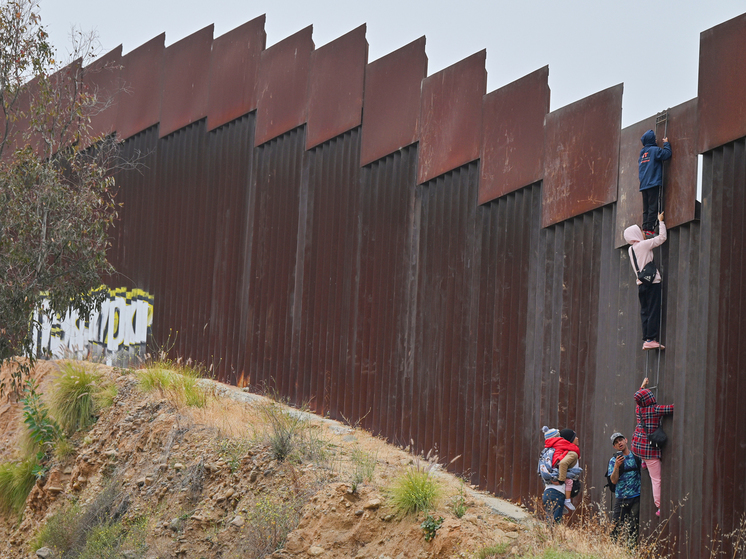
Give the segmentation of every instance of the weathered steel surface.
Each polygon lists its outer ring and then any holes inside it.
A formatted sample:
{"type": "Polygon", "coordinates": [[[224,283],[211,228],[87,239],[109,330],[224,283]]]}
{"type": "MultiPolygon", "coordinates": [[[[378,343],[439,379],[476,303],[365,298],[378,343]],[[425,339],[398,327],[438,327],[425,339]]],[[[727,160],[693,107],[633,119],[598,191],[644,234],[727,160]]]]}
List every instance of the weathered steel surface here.
{"type": "Polygon", "coordinates": [[[550,106],[550,92],[548,84],[549,67],[546,66],[485,96],[483,104],[481,167],[478,203],[482,204],[541,180],[544,169],[544,122],[550,106]]]}
{"type": "MultiPolygon", "coordinates": [[[[249,237],[246,248],[247,274],[243,288],[247,290],[246,307],[247,337],[245,341],[244,380],[256,387],[271,387],[285,377],[291,369],[292,312],[296,287],[297,248],[299,231],[303,228],[300,200],[307,190],[305,139],[303,127],[298,127],[254,149],[254,160],[251,179],[247,229],[249,237]]],[[[301,382],[307,380],[309,371],[304,371],[292,381],[301,382]]],[[[325,335],[325,332],[305,332],[309,335],[325,335]]]]}
{"type": "Polygon", "coordinates": [[[547,115],[545,131],[545,163],[543,187],[542,226],[546,227],[610,203],[616,200],[623,85],[620,84],[602,91],[547,115]]]}
{"type": "Polygon", "coordinates": [[[213,130],[257,108],[257,84],[260,56],[266,45],[266,33],[264,29],[266,16],[262,15],[215,39],[212,44],[207,115],[208,119],[208,130],[213,130]]]}
{"type": "Polygon", "coordinates": [[[422,83],[422,93],[419,128],[419,150],[418,185],[479,158],[482,111],[482,98],[486,91],[486,74],[485,67],[486,51],[483,50],[425,79],[422,83]]]}
{"type": "Polygon", "coordinates": [[[311,70],[309,80],[308,119],[306,142],[307,150],[360,125],[362,115],[363,89],[368,52],[368,44],[365,37],[366,25],[362,26],[317,49],[311,55],[311,70]]]}
{"type": "Polygon", "coordinates": [[[411,145],[375,161],[361,170],[359,276],[355,330],[355,359],[351,379],[346,383],[344,405],[340,412],[353,422],[360,421],[367,428],[401,444],[409,444],[412,437],[411,425],[417,419],[412,409],[413,387],[413,363],[411,333],[412,301],[415,291],[415,262],[410,256],[412,249],[417,152],[416,147],[411,145]]]}
{"type": "Polygon", "coordinates": [[[307,114],[307,92],[309,80],[310,59],[314,46],[312,39],[312,25],[268,48],[261,53],[258,82],[257,117],[255,145],[258,146],[306,122],[307,114]]]}
{"type": "Polygon", "coordinates": [[[95,136],[113,133],[116,123],[118,98],[123,85],[120,76],[122,61],[122,49],[120,45],[85,68],[83,72],[83,83],[89,94],[95,95],[99,103],[98,112],[91,117],[90,126],[91,134],[95,136]]]}
{"type": "Polygon", "coordinates": [[[746,14],[743,14],[701,33],[700,44],[698,94],[699,104],[699,123],[700,129],[698,146],[701,153],[746,135],[746,56],[746,14]]]}
{"type": "Polygon", "coordinates": [[[163,137],[185,126],[203,118],[207,115],[209,83],[210,56],[213,36],[213,24],[177,42],[165,49],[163,86],[159,134],[163,137]]]}
{"type": "MultiPolygon", "coordinates": [[[[669,229],[695,219],[697,203],[697,100],[695,99],[668,110],[668,120],[667,131],[673,154],[672,158],[664,164],[664,182],[663,197],[666,225],[669,229]]],[[[642,146],[641,137],[648,130],[655,130],[658,143],[660,147],[667,127],[662,122],[656,127],[656,115],[626,128],[621,131],[621,138],[619,172],[619,184],[617,204],[617,232],[614,246],[618,248],[626,244],[623,237],[624,228],[634,224],[642,225],[642,196],[639,190],[638,158],[642,146]]]]}
{"type": "Polygon", "coordinates": [[[246,226],[251,205],[250,179],[253,166],[253,139],[255,116],[251,113],[222,126],[209,135],[208,173],[211,195],[215,197],[215,212],[208,217],[215,230],[213,251],[214,265],[210,271],[212,290],[209,310],[210,334],[207,350],[208,362],[216,366],[215,372],[223,381],[242,386],[249,382],[243,375],[244,344],[248,335],[245,317],[248,278],[244,275],[248,260],[246,226]]]}
{"type": "Polygon", "coordinates": [[[416,141],[419,122],[422,80],[427,76],[427,57],[425,53],[425,36],[367,65],[365,79],[364,107],[361,148],[361,165],[367,165],[416,141]]]}
{"type": "Polygon", "coordinates": [[[127,90],[120,93],[118,103],[116,129],[118,138],[125,139],[159,122],[160,114],[165,32],[122,57],[122,65],[121,76],[124,86],[127,90]]]}

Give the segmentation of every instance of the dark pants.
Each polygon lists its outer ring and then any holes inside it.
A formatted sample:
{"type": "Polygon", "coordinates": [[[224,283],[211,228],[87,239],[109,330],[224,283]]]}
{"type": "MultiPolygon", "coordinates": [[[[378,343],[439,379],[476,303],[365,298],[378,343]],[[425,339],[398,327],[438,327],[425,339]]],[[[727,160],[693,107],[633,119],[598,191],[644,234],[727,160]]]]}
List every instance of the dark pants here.
{"type": "Polygon", "coordinates": [[[659,186],[654,186],[641,191],[643,199],[643,215],[642,230],[654,231],[657,220],[658,210],[659,186]]]}
{"type": "Polygon", "coordinates": [[[643,340],[657,340],[659,332],[660,317],[661,309],[661,300],[662,294],[661,283],[646,284],[642,283],[638,288],[638,294],[641,307],[641,313],[643,340]]]}
{"type": "Polygon", "coordinates": [[[616,499],[614,505],[612,518],[614,525],[612,532],[612,538],[616,541],[619,536],[627,537],[629,545],[632,547],[636,546],[639,526],[640,506],[640,496],[629,499],[616,499]]]}
{"type": "MultiPolygon", "coordinates": [[[[543,493],[542,500],[547,517],[547,521],[551,524],[561,522],[562,517],[564,510],[564,504],[565,496],[564,491],[561,492],[547,487],[543,493]]],[[[564,485],[561,486],[564,490],[564,485]]]]}

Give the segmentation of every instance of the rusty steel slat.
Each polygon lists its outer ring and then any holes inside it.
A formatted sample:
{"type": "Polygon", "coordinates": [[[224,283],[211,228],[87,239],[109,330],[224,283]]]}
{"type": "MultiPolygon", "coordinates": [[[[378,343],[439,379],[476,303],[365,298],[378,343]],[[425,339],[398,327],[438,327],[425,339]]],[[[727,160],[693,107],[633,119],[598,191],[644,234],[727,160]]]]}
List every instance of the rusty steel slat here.
{"type": "Polygon", "coordinates": [[[425,37],[421,37],[409,44],[367,65],[365,72],[364,110],[362,118],[363,124],[360,161],[362,165],[367,165],[400,149],[416,142],[419,123],[421,87],[427,73],[427,57],[425,51],[425,37]]]}
{"type": "Polygon", "coordinates": [[[483,110],[481,152],[481,169],[479,203],[482,204],[540,180],[544,170],[544,122],[550,107],[550,92],[548,84],[549,67],[546,66],[485,96],[483,102],[483,110]]]}
{"type": "Polygon", "coordinates": [[[126,139],[158,123],[160,117],[163,70],[165,33],[164,32],[122,57],[121,80],[126,91],[119,96],[116,123],[117,135],[119,139],[126,139]]]}
{"type": "Polygon", "coordinates": [[[699,131],[698,152],[702,153],[736,139],[746,136],[746,97],[743,93],[746,89],[746,14],[743,14],[703,32],[700,36],[698,93],[698,113],[699,131]]]}
{"type": "MultiPolygon", "coordinates": [[[[697,170],[697,100],[694,99],[666,111],[668,115],[668,137],[671,142],[672,158],[664,163],[664,200],[665,222],[669,229],[695,219],[696,210],[697,170]]],[[[618,248],[627,244],[622,235],[625,228],[633,224],[641,225],[642,217],[642,196],[639,190],[638,157],[642,148],[641,137],[648,129],[656,130],[657,143],[661,147],[665,128],[663,124],[656,125],[656,115],[626,128],[621,131],[619,172],[619,185],[617,205],[617,233],[614,245],[618,248]]]]}
{"type": "Polygon", "coordinates": [[[266,16],[262,15],[213,40],[210,60],[208,101],[207,112],[208,130],[213,130],[257,108],[257,86],[260,58],[266,44],[266,33],[264,29],[266,16]]]}
{"type": "Polygon", "coordinates": [[[165,49],[164,56],[162,87],[162,99],[160,115],[160,136],[163,137],[207,116],[210,60],[214,26],[210,25],[177,42],[165,49]]]}
{"type": "Polygon", "coordinates": [[[621,84],[602,91],[551,113],[547,115],[545,130],[545,160],[542,211],[542,227],[546,227],[616,201],[622,97],[623,86],[621,84]]]}
{"type": "Polygon", "coordinates": [[[311,55],[308,95],[308,124],[306,140],[306,150],[314,147],[361,124],[363,100],[363,89],[368,52],[368,45],[365,35],[367,26],[363,25],[316,50],[311,55]]]}
{"type": "Polygon", "coordinates": [[[419,163],[417,183],[421,184],[480,157],[481,143],[482,98],[486,91],[486,72],[485,67],[486,51],[483,50],[425,79],[422,83],[422,93],[418,136],[419,142],[419,163]]]}
{"type": "Polygon", "coordinates": [[[255,145],[258,146],[305,123],[307,118],[307,94],[311,57],[314,46],[312,39],[312,26],[310,26],[268,48],[261,53],[258,77],[257,119],[255,145]]]}
{"type": "Polygon", "coordinates": [[[91,136],[107,135],[114,132],[117,115],[117,106],[122,87],[120,75],[122,64],[122,46],[120,45],[99,58],[94,62],[83,69],[83,84],[89,94],[95,95],[99,102],[112,104],[100,107],[101,110],[92,116],[89,124],[91,136]]]}

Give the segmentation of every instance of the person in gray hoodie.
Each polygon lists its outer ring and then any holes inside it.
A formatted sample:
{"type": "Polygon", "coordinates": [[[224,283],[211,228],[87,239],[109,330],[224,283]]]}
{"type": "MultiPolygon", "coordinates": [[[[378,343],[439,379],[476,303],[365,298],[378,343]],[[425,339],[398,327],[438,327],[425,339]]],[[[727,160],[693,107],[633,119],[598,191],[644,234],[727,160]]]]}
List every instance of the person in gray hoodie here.
{"type": "MultiPolygon", "coordinates": [[[[643,338],[643,350],[656,349],[665,349],[658,341],[660,319],[662,290],[660,272],[656,270],[655,278],[652,284],[647,284],[636,278],[638,289],[638,296],[640,301],[643,338]]],[[[630,262],[636,277],[638,272],[653,260],[653,249],[663,244],[667,239],[667,233],[664,221],[664,215],[662,211],[658,216],[659,226],[659,234],[649,239],[644,239],[642,231],[638,225],[633,225],[624,230],[624,239],[630,244],[629,251],[630,262]],[[635,258],[633,258],[633,251],[639,268],[635,269],[635,258]]]]}

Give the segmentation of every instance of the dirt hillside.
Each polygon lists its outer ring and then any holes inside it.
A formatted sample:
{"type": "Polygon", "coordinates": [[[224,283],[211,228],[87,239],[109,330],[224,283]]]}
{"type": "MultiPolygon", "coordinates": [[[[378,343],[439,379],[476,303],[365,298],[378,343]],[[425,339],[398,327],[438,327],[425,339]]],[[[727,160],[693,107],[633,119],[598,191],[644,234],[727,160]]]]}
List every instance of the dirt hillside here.
{"type": "MultiPolygon", "coordinates": [[[[33,487],[21,516],[5,515],[0,522],[0,558],[62,555],[50,545],[38,550],[40,531],[47,525],[78,532],[84,528],[64,528],[76,511],[107,510],[115,520],[140,529],[141,538],[116,556],[152,558],[273,557],[369,558],[384,559],[473,557],[485,547],[501,543],[509,547],[519,544],[527,525],[495,512],[487,496],[477,493],[456,478],[362,430],[283,407],[280,413],[274,401],[209,381],[199,381],[208,396],[198,405],[189,405],[171,390],[143,390],[140,371],[94,366],[117,389],[112,405],[102,409],[93,427],[70,436],[72,446],[66,456],[55,458],[33,487]],[[388,490],[403,473],[417,469],[429,470],[443,490],[432,520],[444,519],[430,542],[421,524],[426,516],[397,513],[388,490]],[[278,461],[269,433],[277,414],[295,422],[302,450],[278,461]]],[[[17,458],[24,432],[20,404],[5,397],[0,403],[0,461],[17,458]]],[[[53,362],[40,362],[33,373],[45,397],[52,391],[59,366],[53,362]]]]}

